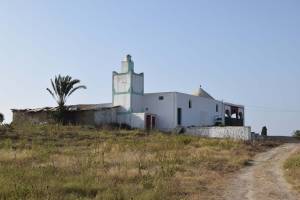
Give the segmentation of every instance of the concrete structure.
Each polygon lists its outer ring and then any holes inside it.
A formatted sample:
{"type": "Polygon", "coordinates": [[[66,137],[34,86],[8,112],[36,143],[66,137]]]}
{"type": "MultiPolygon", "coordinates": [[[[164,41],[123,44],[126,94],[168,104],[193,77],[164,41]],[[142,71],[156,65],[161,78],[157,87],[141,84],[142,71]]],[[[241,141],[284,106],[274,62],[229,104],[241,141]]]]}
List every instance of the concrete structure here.
{"type": "Polygon", "coordinates": [[[121,73],[113,72],[113,106],[119,106],[123,109],[118,113],[118,123],[125,123],[136,128],[155,128],[168,131],[180,126],[184,127],[195,126],[212,126],[221,124],[231,126],[244,126],[244,107],[240,105],[237,105],[216,100],[201,87],[193,94],[187,94],[175,92],[144,93],[144,73],[137,74],[134,70],[134,63],[130,55],[127,55],[124,61],[122,61],[121,73]]]}
{"type": "Polygon", "coordinates": [[[131,55],[127,55],[125,59],[122,63],[121,73],[113,72],[112,81],[112,96],[113,106],[120,106],[120,109],[118,113],[117,120],[120,123],[124,123],[136,128],[144,128],[144,124],[140,122],[141,117],[145,119],[144,109],[143,108],[144,86],[144,73],[138,74],[134,72],[134,63],[131,59],[131,55]]]}
{"type": "MultiPolygon", "coordinates": [[[[126,124],[134,128],[149,129],[156,129],[169,131],[178,127],[192,127],[221,125],[230,126],[244,126],[244,106],[237,105],[216,100],[201,87],[193,94],[187,94],[175,92],[144,93],[144,73],[135,73],[134,67],[134,63],[130,55],[127,55],[121,64],[121,72],[112,72],[112,104],[87,105],[83,106],[78,105],[69,108],[70,114],[69,118],[71,122],[82,124],[92,124],[96,125],[110,123],[126,124]]],[[[50,121],[51,117],[48,113],[56,108],[43,109],[13,110],[14,117],[14,121],[30,119],[30,121],[50,121]]]]}
{"type": "Polygon", "coordinates": [[[189,126],[212,126],[216,124],[218,118],[223,122],[224,111],[222,110],[223,104],[222,102],[209,98],[181,93],[175,92],[166,92],[164,93],[159,93],[145,94],[144,103],[146,112],[153,113],[157,116],[157,128],[164,130],[170,130],[175,128],[178,126],[188,127],[189,126]]]}
{"type": "Polygon", "coordinates": [[[251,128],[249,127],[236,127],[230,126],[232,127],[194,127],[186,128],[185,133],[189,135],[193,135],[198,136],[216,138],[228,138],[238,140],[243,140],[247,141],[252,139],[251,128]]]}

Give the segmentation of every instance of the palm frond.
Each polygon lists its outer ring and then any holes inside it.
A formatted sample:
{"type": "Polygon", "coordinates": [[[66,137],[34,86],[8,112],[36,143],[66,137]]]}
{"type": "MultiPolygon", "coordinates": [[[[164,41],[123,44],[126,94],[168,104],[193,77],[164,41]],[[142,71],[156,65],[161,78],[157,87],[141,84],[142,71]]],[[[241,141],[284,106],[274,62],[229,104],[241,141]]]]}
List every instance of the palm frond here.
{"type": "Polygon", "coordinates": [[[55,96],[53,92],[48,88],[45,89],[51,94],[51,95],[55,100],[55,96]]]}
{"type": "Polygon", "coordinates": [[[69,96],[74,92],[79,89],[87,89],[87,87],[83,85],[79,86],[78,86],[72,89],[68,95],[69,96]]]}
{"type": "Polygon", "coordinates": [[[55,85],[52,79],[51,80],[52,89],[53,89],[55,94],[57,94],[57,90],[55,85]]]}
{"type": "Polygon", "coordinates": [[[77,90],[80,89],[86,89],[86,86],[82,85],[78,86],[75,86],[80,83],[80,80],[78,79],[74,79],[70,76],[61,76],[60,74],[57,76],[55,76],[54,80],[51,79],[52,90],[48,88],[47,89],[47,90],[56,101],[59,106],[62,107],[64,106],[67,100],[67,98],[77,90]]]}

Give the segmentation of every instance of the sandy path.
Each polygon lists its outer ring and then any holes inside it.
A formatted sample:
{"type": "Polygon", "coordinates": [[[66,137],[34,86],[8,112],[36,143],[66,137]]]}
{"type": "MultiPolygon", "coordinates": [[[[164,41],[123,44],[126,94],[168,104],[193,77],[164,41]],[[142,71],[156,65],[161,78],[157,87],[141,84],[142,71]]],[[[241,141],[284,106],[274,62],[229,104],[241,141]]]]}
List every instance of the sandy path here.
{"type": "Polygon", "coordinates": [[[231,184],[227,187],[224,197],[224,199],[233,200],[300,200],[300,195],[294,192],[291,187],[286,181],[283,175],[283,171],[282,166],[285,160],[294,152],[300,149],[300,144],[285,144],[266,152],[259,154],[254,158],[253,165],[245,168],[230,181],[231,184]]]}

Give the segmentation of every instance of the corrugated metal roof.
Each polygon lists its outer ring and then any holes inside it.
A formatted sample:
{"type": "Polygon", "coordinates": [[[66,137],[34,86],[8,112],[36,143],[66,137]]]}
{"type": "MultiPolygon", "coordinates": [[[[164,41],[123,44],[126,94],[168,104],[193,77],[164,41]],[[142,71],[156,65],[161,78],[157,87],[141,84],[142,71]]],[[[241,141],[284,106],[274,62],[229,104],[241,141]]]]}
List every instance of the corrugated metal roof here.
{"type": "MultiPolygon", "coordinates": [[[[116,108],[120,106],[112,106],[111,102],[106,104],[84,104],[72,105],[66,106],[67,110],[70,111],[81,111],[98,110],[113,108],[116,108]]],[[[58,107],[42,107],[44,108],[26,109],[12,109],[13,112],[49,112],[53,112],[58,110],[58,107]]]]}

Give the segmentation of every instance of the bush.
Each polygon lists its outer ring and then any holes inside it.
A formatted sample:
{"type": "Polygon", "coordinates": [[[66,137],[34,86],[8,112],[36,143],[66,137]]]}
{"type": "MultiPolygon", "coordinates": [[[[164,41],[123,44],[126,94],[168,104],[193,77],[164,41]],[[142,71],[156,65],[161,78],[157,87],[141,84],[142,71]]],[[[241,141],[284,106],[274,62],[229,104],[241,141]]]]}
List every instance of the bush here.
{"type": "Polygon", "coordinates": [[[266,137],[267,135],[267,127],[265,126],[262,128],[261,135],[262,136],[266,137]]]}
{"type": "Polygon", "coordinates": [[[296,130],[293,135],[295,137],[300,138],[300,130],[296,130]]]}
{"type": "Polygon", "coordinates": [[[1,112],[0,114],[0,124],[2,124],[4,120],[4,116],[1,112]]]}

